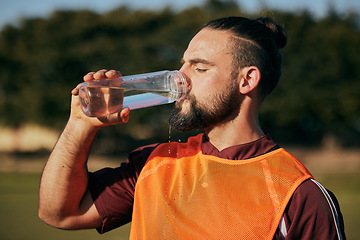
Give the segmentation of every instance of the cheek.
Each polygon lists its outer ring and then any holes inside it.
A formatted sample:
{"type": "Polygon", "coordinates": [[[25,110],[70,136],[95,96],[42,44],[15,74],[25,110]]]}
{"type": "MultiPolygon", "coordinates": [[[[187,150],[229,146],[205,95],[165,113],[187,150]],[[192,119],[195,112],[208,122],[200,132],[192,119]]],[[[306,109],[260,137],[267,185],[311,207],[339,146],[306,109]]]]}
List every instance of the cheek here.
{"type": "Polygon", "coordinates": [[[229,83],[229,81],[233,80],[229,71],[225,71],[221,72],[215,70],[211,71],[211,72],[203,74],[192,80],[192,86],[191,93],[195,96],[198,101],[206,103],[207,102],[211,101],[212,98],[219,93],[223,92],[227,87],[229,83]]]}
{"type": "Polygon", "coordinates": [[[192,89],[190,93],[191,94],[197,98],[197,100],[203,99],[206,98],[211,97],[212,94],[214,90],[214,86],[213,82],[208,79],[200,79],[202,80],[193,83],[193,85],[192,89]]]}

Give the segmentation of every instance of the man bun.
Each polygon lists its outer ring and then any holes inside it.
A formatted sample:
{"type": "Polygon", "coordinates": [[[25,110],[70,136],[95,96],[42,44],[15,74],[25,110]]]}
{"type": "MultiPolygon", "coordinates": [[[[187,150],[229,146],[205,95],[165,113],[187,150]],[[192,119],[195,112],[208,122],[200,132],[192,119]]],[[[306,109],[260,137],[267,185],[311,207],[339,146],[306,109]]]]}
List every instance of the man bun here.
{"type": "Polygon", "coordinates": [[[285,47],[287,42],[287,35],[285,30],[283,26],[275,22],[273,18],[269,17],[261,17],[256,19],[254,19],[267,27],[273,32],[276,45],[277,45],[278,49],[281,49],[285,47]]]}

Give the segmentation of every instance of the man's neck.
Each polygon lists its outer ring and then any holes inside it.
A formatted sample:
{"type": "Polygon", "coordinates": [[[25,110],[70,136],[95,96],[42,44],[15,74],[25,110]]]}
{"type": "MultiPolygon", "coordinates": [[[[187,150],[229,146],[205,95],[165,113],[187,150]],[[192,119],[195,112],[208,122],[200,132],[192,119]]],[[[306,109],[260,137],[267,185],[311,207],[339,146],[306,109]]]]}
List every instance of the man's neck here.
{"type": "Polygon", "coordinates": [[[211,131],[207,133],[209,138],[209,141],[220,151],[226,148],[237,145],[244,144],[250,142],[252,142],[264,136],[265,134],[260,130],[262,129],[254,130],[244,130],[246,131],[239,129],[237,130],[233,129],[230,131],[219,129],[219,131],[211,131]]]}
{"type": "Polygon", "coordinates": [[[236,145],[243,144],[254,141],[260,138],[265,135],[261,129],[258,122],[257,115],[252,115],[239,114],[239,116],[233,120],[223,123],[211,128],[205,130],[209,138],[209,141],[220,151],[228,147],[236,145]]]}

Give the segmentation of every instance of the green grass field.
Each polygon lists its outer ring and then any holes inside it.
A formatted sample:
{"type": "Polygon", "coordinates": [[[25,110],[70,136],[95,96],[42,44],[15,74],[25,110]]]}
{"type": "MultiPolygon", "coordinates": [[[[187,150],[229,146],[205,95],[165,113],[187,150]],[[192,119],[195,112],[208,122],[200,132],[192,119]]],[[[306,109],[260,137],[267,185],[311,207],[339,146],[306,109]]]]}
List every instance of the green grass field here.
{"type": "Polygon", "coordinates": [[[128,239],[129,233],[129,224],[123,227],[106,234],[100,235],[94,230],[67,231],[56,229],[47,225],[40,220],[37,215],[38,203],[38,189],[40,177],[40,174],[10,173],[0,173],[0,240],[7,240],[75,240],[84,239],[88,240],[97,239],[111,240],[128,239]]]}
{"type": "MultiPolygon", "coordinates": [[[[40,174],[20,173],[0,173],[0,240],[55,240],[59,239],[63,240],[82,239],[90,240],[95,239],[102,239],[107,240],[114,239],[128,239],[129,233],[129,224],[104,235],[100,235],[94,230],[68,231],[55,229],[47,225],[40,220],[37,215],[38,201],[38,190],[40,174]]],[[[360,202],[360,173],[340,173],[338,174],[324,174],[316,176],[322,183],[326,187],[333,191],[336,195],[340,203],[345,222],[345,228],[348,239],[353,240],[360,239],[360,228],[357,226],[360,219],[360,209],[358,205],[360,202]]]]}

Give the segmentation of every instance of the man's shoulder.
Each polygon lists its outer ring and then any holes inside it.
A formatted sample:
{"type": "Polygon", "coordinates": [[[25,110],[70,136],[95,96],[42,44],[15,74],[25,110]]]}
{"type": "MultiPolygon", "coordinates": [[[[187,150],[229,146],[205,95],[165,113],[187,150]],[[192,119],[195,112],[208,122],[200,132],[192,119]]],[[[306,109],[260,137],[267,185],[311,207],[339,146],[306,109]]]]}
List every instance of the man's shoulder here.
{"type": "Polygon", "coordinates": [[[300,184],[299,187],[294,192],[285,212],[287,226],[299,226],[293,228],[293,231],[304,229],[311,234],[309,229],[326,229],[327,233],[333,232],[334,235],[340,236],[344,236],[344,231],[343,220],[338,202],[334,194],[321,185],[320,183],[313,179],[309,179],[300,184]],[[309,225],[309,228],[305,227],[309,225]]]}

